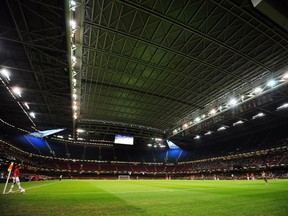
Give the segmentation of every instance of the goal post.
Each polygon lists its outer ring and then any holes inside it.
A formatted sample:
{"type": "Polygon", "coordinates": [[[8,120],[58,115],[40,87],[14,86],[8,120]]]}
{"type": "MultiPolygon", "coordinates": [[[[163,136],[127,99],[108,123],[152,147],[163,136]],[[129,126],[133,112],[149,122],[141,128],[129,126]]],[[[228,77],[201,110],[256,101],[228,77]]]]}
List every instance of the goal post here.
{"type": "Polygon", "coordinates": [[[130,180],[130,175],[118,175],[118,180],[130,180]]]}

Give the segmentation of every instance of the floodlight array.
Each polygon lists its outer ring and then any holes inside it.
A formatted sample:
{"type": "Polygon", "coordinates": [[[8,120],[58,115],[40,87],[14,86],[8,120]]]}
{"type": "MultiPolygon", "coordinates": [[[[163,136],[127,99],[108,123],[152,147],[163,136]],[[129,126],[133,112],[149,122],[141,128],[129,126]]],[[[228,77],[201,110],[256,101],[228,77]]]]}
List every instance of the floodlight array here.
{"type": "Polygon", "coordinates": [[[79,4],[76,1],[72,0],[70,1],[69,2],[69,22],[70,38],[70,42],[71,48],[70,46],[71,56],[71,60],[72,80],[72,84],[71,82],[72,90],[71,92],[72,96],[72,104],[73,120],[75,121],[79,116],[79,110],[80,98],[79,100],[80,91],[79,84],[76,78],[77,73],[76,72],[76,67],[78,59],[76,55],[77,47],[76,45],[75,34],[79,30],[78,25],[80,24],[76,22],[75,17],[76,9],[79,4]]]}
{"type": "MultiPolygon", "coordinates": [[[[183,125],[173,129],[172,132],[172,136],[177,134],[189,128],[198,124],[211,117],[228,110],[239,105],[241,103],[243,103],[251,99],[259,96],[271,90],[281,86],[288,83],[288,72],[284,72],[278,79],[269,79],[266,83],[262,83],[262,85],[260,85],[243,94],[238,97],[235,96],[231,98],[227,101],[216,107],[211,107],[210,111],[204,111],[204,113],[199,114],[199,112],[197,116],[194,116],[194,120],[186,122],[183,125]]],[[[277,108],[277,111],[283,109],[288,108],[288,103],[287,103],[277,108]]],[[[245,122],[239,121],[233,124],[233,126],[235,126],[243,123],[245,122]]],[[[263,117],[262,115],[252,118],[254,119],[259,117],[263,117]]],[[[207,135],[211,135],[208,133],[204,134],[207,135]]],[[[221,130],[219,131],[223,130],[219,128],[221,130]]]]}
{"type": "Polygon", "coordinates": [[[22,98],[23,90],[23,89],[18,86],[9,86],[11,82],[11,73],[8,69],[4,68],[0,69],[0,79],[3,84],[6,88],[7,90],[13,98],[18,104],[22,110],[34,126],[36,126],[32,119],[30,118],[36,118],[36,116],[35,112],[32,111],[28,113],[28,110],[30,110],[30,106],[29,106],[28,102],[19,102],[19,99],[22,98]]]}

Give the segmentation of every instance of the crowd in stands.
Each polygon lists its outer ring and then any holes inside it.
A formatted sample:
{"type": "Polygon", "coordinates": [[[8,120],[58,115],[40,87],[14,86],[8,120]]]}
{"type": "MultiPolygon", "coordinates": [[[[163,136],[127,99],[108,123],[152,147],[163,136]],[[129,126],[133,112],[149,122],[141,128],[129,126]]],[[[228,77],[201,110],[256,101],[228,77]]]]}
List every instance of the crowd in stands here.
{"type": "Polygon", "coordinates": [[[126,161],[117,161],[113,160],[109,161],[85,160],[86,159],[79,160],[68,158],[47,157],[42,155],[31,154],[21,150],[14,146],[5,144],[7,145],[1,145],[1,165],[12,160],[17,161],[24,165],[26,172],[33,174],[25,178],[36,180],[42,179],[34,176],[38,173],[58,175],[60,172],[67,176],[75,176],[79,177],[87,175],[93,176],[108,175],[116,176],[120,174],[127,174],[143,178],[145,176],[167,178],[178,178],[201,179],[203,175],[205,179],[230,179],[232,172],[238,178],[245,179],[248,172],[257,175],[262,170],[267,170],[272,173],[276,173],[278,177],[286,178],[288,167],[288,145],[284,145],[280,147],[257,151],[248,152],[237,154],[211,158],[206,158],[199,160],[194,160],[182,162],[168,163],[161,161],[144,162],[139,160],[134,162],[126,161]]]}

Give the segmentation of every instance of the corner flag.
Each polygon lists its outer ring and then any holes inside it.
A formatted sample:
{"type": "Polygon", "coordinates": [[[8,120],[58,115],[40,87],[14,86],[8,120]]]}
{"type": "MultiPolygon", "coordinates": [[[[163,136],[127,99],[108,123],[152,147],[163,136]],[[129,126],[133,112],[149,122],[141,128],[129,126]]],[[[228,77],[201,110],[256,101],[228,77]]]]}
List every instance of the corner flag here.
{"type": "Polygon", "coordinates": [[[6,182],[3,192],[3,194],[5,194],[7,186],[7,184],[8,184],[12,169],[13,169],[14,162],[11,162],[10,166],[8,168],[8,172],[9,172],[6,182]]]}
{"type": "Polygon", "coordinates": [[[9,165],[8,172],[10,172],[13,168],[14,162],[11,162],[10,167],[9,165]]]}

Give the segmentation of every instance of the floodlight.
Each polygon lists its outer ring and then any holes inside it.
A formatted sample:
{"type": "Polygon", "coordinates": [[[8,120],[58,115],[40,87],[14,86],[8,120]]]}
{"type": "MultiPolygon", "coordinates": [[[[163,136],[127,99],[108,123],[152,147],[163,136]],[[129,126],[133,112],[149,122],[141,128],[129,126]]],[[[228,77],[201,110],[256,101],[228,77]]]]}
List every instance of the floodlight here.
{"type": "Polygon", "coordinates": [[[10,74],[8,70],[4,69],[1,70],[1,75],[5,77],[9,82],[10,80],[10,74]]]}
{"type": "Polygon", "coordinates": [[[218,131],[226,130],[226,128],[227,127],[223,126],[219,128],[218,127],[218,131]]]}
{"type": "Polygon", "coordinates": [[[36,118],[35,113],[34,112],[30,112],[29,115],[34,118],[36,118]]]}
{"type": "Polygon", "coordinates": [[[252,118],[253,120],[257,118],[264,117],[265,115],[265,114],[261,112],[262,113],[258,113],[258,114],[253,116],[252,118]]]}
{"type": "Polygon", "coordinates": [[[205,135],[211,135],[212,133],[213,132],[209,131],[204,134],[205,135]]]}
{"type": "Polygon", "coordinates": [[[237,100],[234,98],[233,98],[229,101],[229,105],[233,107],[234,106],[237,104],[237,100]]]}
{"type": "Polygon", "coordinates": [[[70,7],[72,11],[75,11],[76,6],[76,2],[72,0],[70,2],[71,7],[70,7]]]}
{"type": "Polygon", "coordinates": [[[211,115],[215,115],[216,114],[216,110],[215,109],[211,109],[213,110],[210,110],[209,114],[211,115]]]}
{"type": "Polygon", "coordinates": [[[283,75],[282,79],[287,80],[288,80],[288,72],[287,72],[283,75]]]}
{"type": "Polygon", "coordinates": [[[200,122],[201,118],[200,120],[200,117],[196,117],[198,118],[195,118],[195,122],[200,122]]]}
{"type": "Polygon", "coordinates": [[[75,20],[70,20],[70,25],[72,29],[76,29],[76,24],[75,20]]]}
{"type": "Polygon", "coordinates": [[[75,118],[73,119],[77,119],[77,113],[74,113],[73,117],[75,118]]]}
{"type": "Polygon", "coordinates": [[[76,4],[77,3],[73,0],[70,1],[71,6],[75,6],[76,4]]]}
{"type": "Polygon", "coordinates": [[[196,135],[194,139],[200,139],[200,136],[198,135],[196,135]]]}
{"type": "Polygon", "coordinates": [[[27,109],[31,109],[30,108],[27,102],[25,102],[24,105],[25,105],[27,109]]]}
{"type": "Polygon", "coordinates": [[[279,110],[288,108],[288,103],[286,103],[282,105],[277,108],[277,112],[279,110]]]}
{"type": "Polygon", "coordinates": [[[233,122],[233,126],[240,125],[238,124],[243,124],[244,122],[240,120],[238,121],[234,123],[233,122]]]}
{"type": "Polygon", "coordinates": [[[267,82],[267,86],[272,88],[273,87],[276,85],[276,81],[272,79],[267,82]]]}
{"type": "Polygon", "coordinates": [[[72,63],[76,63],[77,58],[75,57],[77,56],[72,56],[71,59],[72,59],[72,63]]]}
{"type": "Polygon", "coordinates": [[[84,130],[79,128],[75,131],[77,131],[77,133],[82,133],[86,131],[84,130]]]}
{"type": "Polygon", "coordinates": [[[20,97],[21,97],[21,89],[19,87],[15,87],[11,90],[20,97]]]}
{"type": "Polygon", "coordinates": [[[152,147],[152,144],[147,144],[148,147],[152,147]]]}
{"type": "Polygon", "coordinates": [[[252,91],[256,94],[260,94],[263,90],[261,87],[257,87],[252,91]]]}

